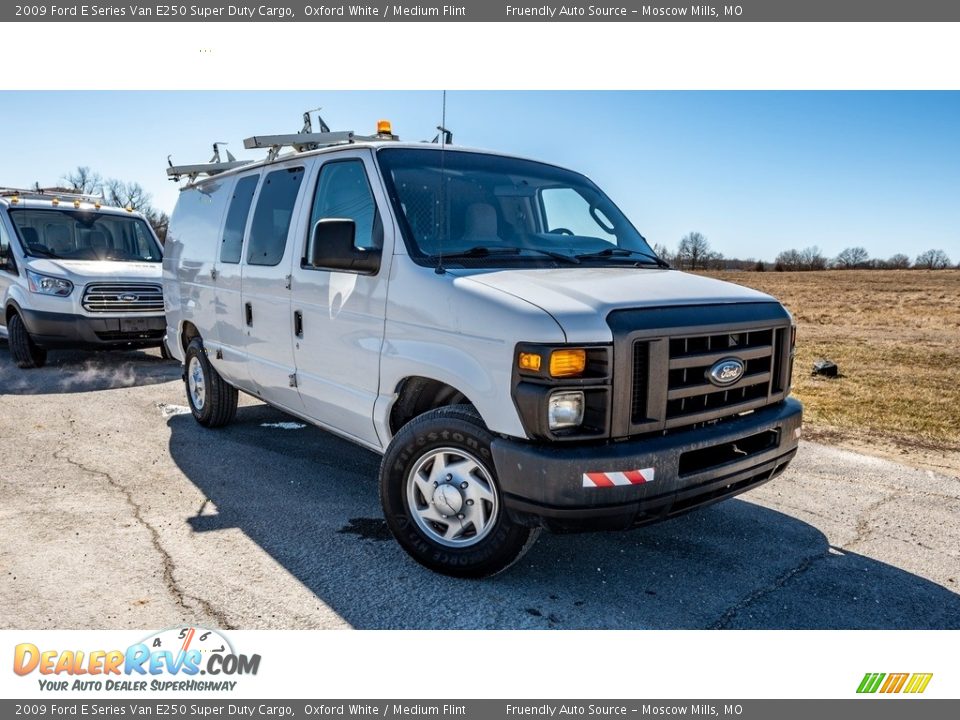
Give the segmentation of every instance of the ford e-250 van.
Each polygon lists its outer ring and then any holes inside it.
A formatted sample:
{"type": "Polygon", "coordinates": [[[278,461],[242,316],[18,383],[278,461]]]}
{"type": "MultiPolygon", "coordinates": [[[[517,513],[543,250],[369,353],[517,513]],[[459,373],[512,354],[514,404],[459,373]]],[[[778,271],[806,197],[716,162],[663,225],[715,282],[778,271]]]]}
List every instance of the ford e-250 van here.
{"type": "Polygon", "coordinates": [[[55,348],[118,349],[162,347],[165,325],[161,281],[162,248],[148,222],[138,213],[128,209],[106,207],[96,198],[54,191],[37,191],[0,188],[0,300],[4,312],[0,316],[0,336],[7,335],[11,356],[20,368],[38,368],[46,362],[47,350],[55,348]]]}
{"type": "Polygon", "coordinates": [[[465,578],[491,575],[517,561],[543,527],[553,530],[623,529],[661,520],[743,492],[780,474],[798,451],[802,405],[789,397],[795,334],[790,314],[776,300],[757,291],[668,268],[614,203],[588,178],[555,165],[437,143],[400,143],[383,126],[375,137],[330,133],[249,138],[245,146],[271,148],[267,161],[172,168],[189,176],[173,214],[164,259],[168,346],[183,363],[187,399],[197,422],[220,427],[235,417],[239,390],[382,455],[380,494],[388,527],[409,555],[433,570],[465,578]]]}

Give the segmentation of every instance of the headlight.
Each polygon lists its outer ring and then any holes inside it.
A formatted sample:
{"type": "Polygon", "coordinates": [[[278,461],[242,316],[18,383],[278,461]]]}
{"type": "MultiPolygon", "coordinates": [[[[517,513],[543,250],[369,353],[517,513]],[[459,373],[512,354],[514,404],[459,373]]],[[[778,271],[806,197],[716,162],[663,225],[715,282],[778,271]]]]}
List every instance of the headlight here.
{"type": "Polygon", "coordinates": [[[31,292],[48,295],[63,296],[69,296],[73,290],[73,284],[69,281],[65,279],[42,275],[28,270],[27,273],[28,285],[31,292]]]}
{"type": "Polygon", "coordinates": [[[584,417],[584,393],[580,391],[559,391],[550,395],[548,405],[548,424],[550,430],[554,430],[580,426],[584,417]]]}

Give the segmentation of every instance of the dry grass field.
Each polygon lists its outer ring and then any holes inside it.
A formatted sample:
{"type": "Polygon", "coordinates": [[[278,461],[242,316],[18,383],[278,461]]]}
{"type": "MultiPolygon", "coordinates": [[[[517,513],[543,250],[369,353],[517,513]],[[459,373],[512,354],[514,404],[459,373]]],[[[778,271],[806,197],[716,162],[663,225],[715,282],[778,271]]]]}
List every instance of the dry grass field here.
{"type": "Polygon", "coordinates": [[[784,303],[797,319],[798,334],[793,391],[805,404],[805,437],[890,457],[960,476],[960,271],[863,271],[785,272],[721,272],[708,274],[772,294],[784,303]],[[812,365],[817,358],[827,358],[837,363],[842,377],[835,379],[811,377],[812,365]]]}

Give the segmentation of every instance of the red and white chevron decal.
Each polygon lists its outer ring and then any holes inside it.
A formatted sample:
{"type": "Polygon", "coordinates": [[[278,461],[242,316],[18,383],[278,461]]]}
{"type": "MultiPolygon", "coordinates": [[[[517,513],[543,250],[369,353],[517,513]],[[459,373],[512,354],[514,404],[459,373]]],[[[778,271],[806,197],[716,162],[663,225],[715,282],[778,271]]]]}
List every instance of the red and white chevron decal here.
{"type": "Polygon", "coordinates": [[[639,485],[654,482],[655,472],[654,468],[643,469],[618,472],[596,472],[583,474],[583,488],[591,488],[610,487],[632,485],[639,485]]]}

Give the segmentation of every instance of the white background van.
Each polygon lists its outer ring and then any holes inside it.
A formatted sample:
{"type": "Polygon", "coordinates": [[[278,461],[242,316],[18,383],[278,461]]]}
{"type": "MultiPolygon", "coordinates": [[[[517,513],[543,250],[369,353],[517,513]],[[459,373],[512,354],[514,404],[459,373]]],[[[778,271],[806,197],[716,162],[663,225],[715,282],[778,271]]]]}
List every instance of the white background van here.
{"type": "Polygon", "coordinates": [[[168,346],[184,364],[187,395],[194,417],[205,426],[221,426],[233,419],[240,390],[383,455],[379,488],[386,519],[396,539],[417,561],[441,573],[472,577],[494,574],[517,560],[543,527],[556,531],[628,528],[660,520],[747,490],[781,473],[797,452],[802,406],[789,396],[794,336],[791,317],[774,298],[742,287],[669,269],[609,198],[583,175],[544,163],[441,144],[400,143],[382,126],[377,137],[362,139],[346,133],[322,133],[246,145],[272,147],[267,161],[211,168],[183,189],[172,217],[164,260],[168,346]],[[298,150],[278,156],[282,143],[298,150]]]}
{"type": "Polygon", "coordinates": [[[162,248],[150,225],[139,212],[103,206],[99,199],[66,193],[0,189],[0,299],[4,313],[0,317],[0,335],[7,335],[12,359],[22,368],[37,368],[46,362],[47,350],[60,348],[119,349],[162,347],[165,325],[161,281],[162,248]]]}

